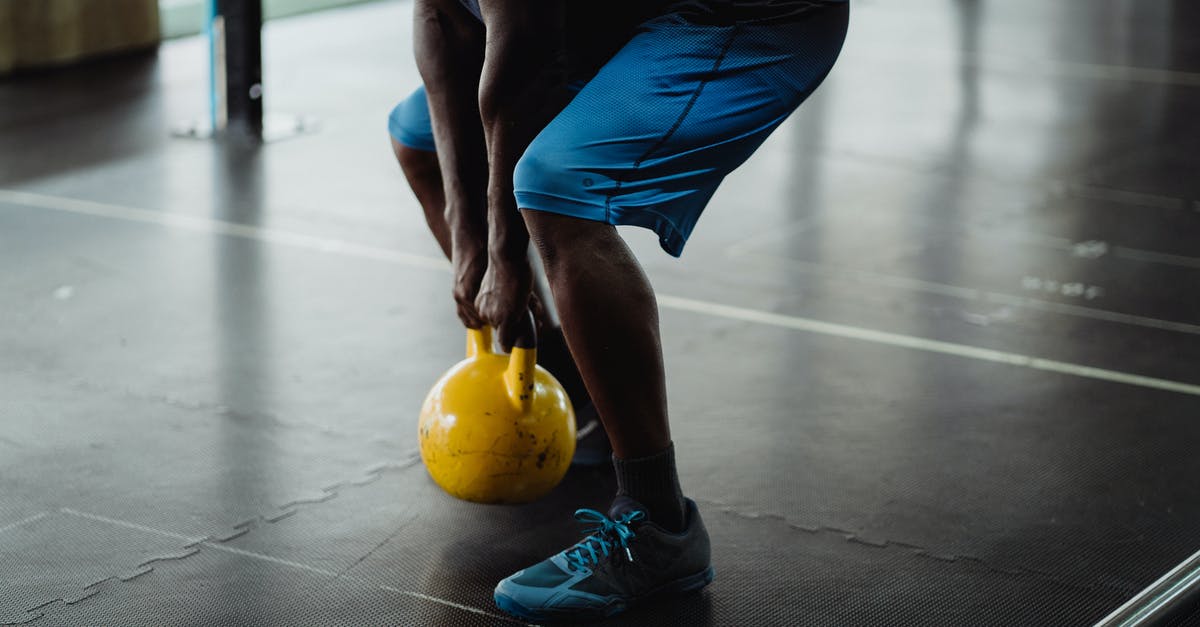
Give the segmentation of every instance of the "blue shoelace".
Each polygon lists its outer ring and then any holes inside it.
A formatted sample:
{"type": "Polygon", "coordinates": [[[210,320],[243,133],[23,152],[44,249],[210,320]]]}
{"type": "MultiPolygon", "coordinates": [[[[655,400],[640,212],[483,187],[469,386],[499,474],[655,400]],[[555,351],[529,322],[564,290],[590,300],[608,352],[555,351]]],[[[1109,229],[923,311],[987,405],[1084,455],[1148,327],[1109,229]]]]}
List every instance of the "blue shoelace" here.
{"type": "Polygon", "coordinates": [[[589,509],[580,509],[575,512],[575,517],[579,522],[593,525],[585,530],[589,535],[572,548],[564,552],[568,562],[574,570],[579,570],[598,563],[601,559],[610,555],[610,551],[616,549],[618,545],[623,549],[630,562],[634,560],[627,543],[636,536],[630,527],[630,523],[646,518],[646,514],[640,510],[629,512],[614,520],[595,510],[589,509]]]}

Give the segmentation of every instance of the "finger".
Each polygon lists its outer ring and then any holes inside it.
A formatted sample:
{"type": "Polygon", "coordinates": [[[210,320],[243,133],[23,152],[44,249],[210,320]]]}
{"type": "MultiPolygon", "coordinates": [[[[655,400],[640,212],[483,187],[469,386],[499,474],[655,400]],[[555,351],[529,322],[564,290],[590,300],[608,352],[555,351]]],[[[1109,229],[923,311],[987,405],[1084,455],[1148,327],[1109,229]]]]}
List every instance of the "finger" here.
{"type": "Polygon", "coordinates": [[[514,330],[512,324],[507,322],[500,325],[497,329],[497,334],[498,340],[504,352],[511,352],[516,339],[514,330]]]}
{"type": "Polygon", "coordinates": [[[548,312],[536,292],[530,294],[529,303],[529,307],[533,314],[539,331],[546,325],[548,318],[548,312]]]}
{"type": "Polygon", "coordinates": [[[460,320],[466,328],[477,329],[482,328],[486,324],[475,309],[473,305],[468,306],[460,302],[457,305],[457,313],[460,320]]]}
{"type": "Polygon", "coordinates": [[[505,321],[501,333],[502,340],[505,350],[511,352],[512,346],[518,346],[524,348],[536,348],[537,338],[535,323],[530,311],[523,309],[513,317],[505,321]]]}
{"type": "Polygon", "coordinates": [[[476,292],[465,290],[463,284],[459,283],[455,287],[452,294],[456,304],[458,316],[466,327],[476,329],[481,328],[487,322],[480,313],[480,309],[476,305],[476,292]]]}
{"type": "Polygon", "coordinates": [[[514,335],[512,331],[512,323],[503,316],[503,312],[497,311],[491,308],[485,306],[480,308],[481,313],[486,321],[495,329],[495,333],[496,339],[500,347],[506,352],[510,352],[513,342],[514,335]]]}
{"type": "Polygon", "coordinates": [[[516,321],[516,330],[517,334],[515,340],[516,345],[527,348],[537,348],[538,329],[536,321],[531,310],[524,308],[516,321]]]}

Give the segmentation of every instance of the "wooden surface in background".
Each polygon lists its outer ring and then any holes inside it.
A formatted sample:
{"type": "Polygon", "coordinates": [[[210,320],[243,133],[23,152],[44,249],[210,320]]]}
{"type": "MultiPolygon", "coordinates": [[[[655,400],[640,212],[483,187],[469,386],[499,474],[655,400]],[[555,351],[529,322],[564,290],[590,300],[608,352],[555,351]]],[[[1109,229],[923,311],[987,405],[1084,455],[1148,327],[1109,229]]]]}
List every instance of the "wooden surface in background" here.
{"type": "Polygon", "coordinates": [[[0,0],[0,74],[19,69],[63,65],[87,58],[122,51],[153,47],[160,40],[158,0],[0,0]]]}

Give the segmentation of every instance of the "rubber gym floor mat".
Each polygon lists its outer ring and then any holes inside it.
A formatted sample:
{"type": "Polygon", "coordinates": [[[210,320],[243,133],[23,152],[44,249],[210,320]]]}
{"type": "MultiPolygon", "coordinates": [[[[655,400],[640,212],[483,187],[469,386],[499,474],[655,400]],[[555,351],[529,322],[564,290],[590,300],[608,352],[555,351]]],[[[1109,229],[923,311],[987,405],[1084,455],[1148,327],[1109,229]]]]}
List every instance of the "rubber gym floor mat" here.
{"type": "Polygon", "coordinates": [[[205,232],[175,231],[153,224],[33,209],[0,203],[0,219],[6,238],[0,258],[30,271],[0,274],[0,290],[11,304],[0,308],[0,337],[5,341],[4,366],[72,386],[81,397],[96,389],[244,423],[300,424],[338,436],[352,435],[361,442],[415,446],[417,432],[406,424],[431,384],[463,352],[463,338],[450,306],[431,295],[444,292],[450,275],[438,269],[400,267],[379,261],[205,232]],[[37,237],[52,233],[61,246],[45,246],[37,237]]]}
{"type": "Polygon", "coordinates": [[[1200,610],[1194,610],[1190,612],[1174,618],[1165,624],[1164,627],[1200,627],[1200,610]]]}
{"type": "Polygon", "coordinates": [[[5,530],[0,543],[0,624],[25,622],[37,617],[40,607],[57,602],[72,604],[97,592],[101,584],[111,578],[129,578],[135,576],[156,560],[181,558],[193,552],[176,539],[158,536],[134,529],[106,524],[70,510],[55,510],[5,530]]]}
{"type": "MultiPolygon", "coordinates": [[[[590,491],[595,499],[612,485],[595,477],[574,476],[548,501],[524,507],[481,506],[459,502],[439,493],[419,466],[383,471],[377,481],[346,489],[337,499],[301,507],[295,515],[229,540],[202,544],[195,555],[154,565],[154,571],[128,581],[107,583],[98,593],[78,603],[43,608],[52,624],[193,625],[218,623],[268,625],[465,625],[502,623],[490,601],[493,584],[508,573],[563,547],[575,537],[563,500],[590,491]]],[[[970,560],[946,560],[903,545],[873,546],[830,530],[808,530],[778,518],[751,516],[706,505],[703,511],[714,541],[717,582],[699,594],[650,602],[602,625],[678,624],[683,625],[893,625],[1087,625],[1113,607],[1127,592],[1101,587],[1083,587],[1026,573],[1002,573],[970,560]]]]}
{"type": "MultiPolygon", "coordinates": [[[[397,308],[405,323],[436,318],[434,305],[369,285],[399,285],[423,272],[279,247],[217,240],[226,270],[212,267],[212,235],[171,236],[170,247],[179,265],[167,269],[147,263],[167,245],[146,227],[40,216],[29,221],[85,242],[79,254],[102,259],[118,271],[96,272],[93,287],[120,285],[66,309],[31,298],[22,309],[0,313],[12,322],[9,343],[30,356],[9,379],[17,413],[8,425],[35,447],[0,460],[6,497],[43,508],[65,507],[184,535],[230,534],[239,521],[284,515],[288,501],[328,498],[323,488],[361,471],[365,461],[395,459],[415,439],[411,426],[424,389],[461,350],[460,337],[384,333],[381,312],[397,308]],[[241,280],[208,294],[179,288],[198,268],[241,280]],[[224,359],[220,375],[196,371],[196,358],[215,346],[224,359]],[[156,362],[150,381],[140,375],[156,344],[170,340],[174,348],[156,362]],[[120,293],[158,293],[159,304],[129,305],[120,293]],[[267,281],[244,270],[271,267],[270,298],[256,294],[267,281]],[[48,469],[30,461],[53,450],[64,462],[48,469]],[[132,350],[101,346],[128,335],[132,350]],[[138,326],[113,315],[116,310],[150,322],[138,326]],[[227,326],[205,323],[215,313],[229,317],[227,326]],[[38,348],[62,340],[61,355],[38,348]],[[358,377],[345,372],[373,365],[377,368],[358,377]],[[62,327],[24,322],[54,318],[62,327]],[[272,313],[259,320],[251,313],[256,306],[272,313]],[[303,372],[309,379],[291,381],[288,372],[303,372]],[[290,307],[266,307],[274,299],[290,307]]],[[[681,470],[688,493],[739,512],[775,514],[796,525],[846,530],[871,542],[911,544],[934,554],[1090,586],[1111,586],[1130,593],[1191,552],[1195,463],[1184,444],[1195,439],[1192,398],[1044,372],[920,353],[668,310],[665,338],[681,470]],[[1087,400],[1089,411],[1075,411],[1078,399],[1087,400]]],[[[476,597],[504,572],[479,572],[476,597]]],[[[27,277],[14,286],[25,293],[47,280],[27,277]]],[[[49,277],[65,270],[63,262],[45,259],[49,277]]]]}
{"type": "Polygon", "coordinates": [[[1167,627],[1200,627],[1200,609],[1196,609],[1172,621],[1167,627]]]}
{"type": "Polygon", "coordinates": [[[371,586],[330,573],[314,572],[246,555],[206,549],[190,559],[156,568],[153,573],[123,583],[109,585],[99,594],[73,606],[57,605],[43,608],[45,616],[32,625],[118,625],[136,627],[231,625],[280,626],[393,626],[420,625],[489,626],[521,623],[503,618],[498,611],[455,606],[428,595],[394,588],[371,586]]]}
{"type": "MultiPolygon", "coordinates": [[[[32,442],[27,450],[0,458],[0,490],[6,502],[22,504],[25,511],[52,511],[65,507],[100,516],[125,520],[194,538],[225,531],[236,522],[262,515],[274,516],[292,500],[310,498],[328,483],[358,476],[366,465],[399,454],[393,443],[351,437],[304,424],[270,422],[260,416],[235,416],[206,407],[177,406],[159,399],[130,396],[126,390],[79,387],[79,381],[57,379],[41,374],[10,372],[5,374],[6,426],[32,442]]],[[[10,532],[0,534],[0,550],[10,542],[10,532]]]]}
{"type": "MultiPolygon", "coordinates": [[[[695,497],[782,517],[807,526],[834,526],[876,541],[895,541],[924,547],[932,552],[978,559],[1000,568],[1036,570],[1062,579],[1138,590],[1200,548],[1200,483],[1200,461],[1190,449],[1200,435],[1200,397],[805,334],[779,334],[778,330],[737,326],[738,348],[667,335],[668,363],[685,365],[672,370],[671,385],[676,444],[686,490],[695,497]],[[736,360],[737,377],[729,376],[730,359],[736,360]]],[[[693,337],[723,337],[733,324],[667,311],[665,325],[687,328],[693,337]]]]}

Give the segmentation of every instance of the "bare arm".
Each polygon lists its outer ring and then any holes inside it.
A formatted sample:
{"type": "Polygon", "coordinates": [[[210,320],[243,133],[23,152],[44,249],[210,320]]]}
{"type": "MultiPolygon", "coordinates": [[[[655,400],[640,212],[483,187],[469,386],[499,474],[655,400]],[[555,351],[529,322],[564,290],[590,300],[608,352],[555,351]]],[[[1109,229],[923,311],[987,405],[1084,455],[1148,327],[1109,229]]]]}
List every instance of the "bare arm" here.
{"type": "Polygon", "coordinates": [[[513,174],[517,162],[535,136],[567,102],[564,14],[564,0],[480,0],[481,11],[486,28],[486,46],[479,84],[478,99],[489,165],[487,193],[488,252],[489,265],[477,303],[479,314],[499,328],[501,342],[507,346],[514,338],[515,324],[526,308],[532,280],[526,257],[528,234],[517,209],[513,187],[513,174]]]}
{"type": "Polygon", "coordinates": [[[414,9],[414,52],[426,90],[446,199],[445,214],[451,237],[451,256],[455,276],[454,294],[460,318],[467,327],[478,328],[483,323],[475,307],[475,299],[487,265],[487,191],[488,169],[486,147],[477,99],[484,56],[484,29],[456,0],[417,0],[414,9]]]}

